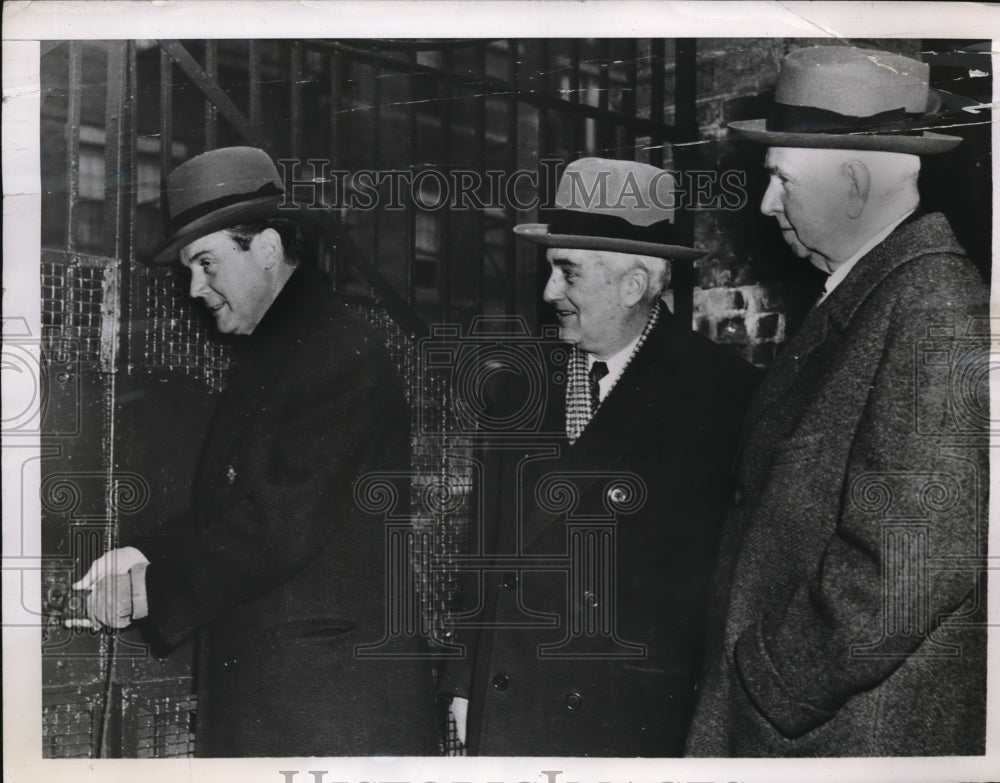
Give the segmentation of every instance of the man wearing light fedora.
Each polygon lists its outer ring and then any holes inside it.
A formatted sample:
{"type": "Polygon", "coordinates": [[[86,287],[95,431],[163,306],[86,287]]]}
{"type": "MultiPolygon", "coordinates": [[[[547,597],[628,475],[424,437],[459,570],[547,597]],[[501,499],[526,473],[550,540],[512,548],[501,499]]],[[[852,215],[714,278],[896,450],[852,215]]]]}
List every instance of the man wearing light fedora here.
{"type": "Polygon", "coordinates": [[[789,53],[781,67],[773,111],[769,119],[730,123],[739,135],[768,145],[766,164],[771,176],[760,210],[775,218],[791,250],[829,275],[824,293],[762,382],[743,429],[732,501],[723,532],[709,626],[707,670],[687,745],[687,754],[703,756],[858,756],[982,754],[985,728],[985,587],[988,391],[986,387],[989,333],[986,289],[942,215],[921,212],[917,188],[920,155],[946,152],[961,139],[928,131],[938,122],[926,64],[899,55],[830,45],[789,53]]]}
{"type": "Polygon", "coordinates": [[[221,332],[238,336],[235,361],[203,447],[189,512],[165,521],[155,532],[99,557],[76,587],[89,590],[87,612],[91,625],[119,628],[139,619],[150,642],[170,648],[198,633],[195,679],[197,686],[196,755],[204,756],[418,755],[438,752],[430,670],[413,659],[359,659],[354,648],[383,639],[389,598],[384,580],[386,558],[383,520],[361,511],[353,500],[357,479],[370,471],[409,470],[409,413],[401,388],[380,336],[332,293],[327,279],[306,255],[298,223],[282,210],[283,185],[268,154],[256,148],[235,147],[209,151],[182,164],[167,177],[170,234],[154,255],[155,264],[179,260],[190,273],[190,295],[203,301],[221,332]]]}
{"type": "Polygon", "coordinates": [[[732,448],[756,376],[750,365],[675,320],[660,298],[669,281],[669,259],[694,259],[701,254],[673,238],[673,179],[659,168],[629,161],[585,158],[566,165],[548,224],[517,225],[516,235],[545,248],[550,271],[543,298],[556,312],[562,345],[550,353],[543,423],[515,443],[499,442],[484,449],[485,496],[475,505],[483,510],[478,546],[494,555],[494,566],[470,580],[455,640],[466,646],[466,660],[448,663],[442,682],[470,754],[536,756],[676,756],[682,752],[701,656],[705,600],[729,478],[732,448]],[[544,565],[576,552],[570,571],[544,565]]]}

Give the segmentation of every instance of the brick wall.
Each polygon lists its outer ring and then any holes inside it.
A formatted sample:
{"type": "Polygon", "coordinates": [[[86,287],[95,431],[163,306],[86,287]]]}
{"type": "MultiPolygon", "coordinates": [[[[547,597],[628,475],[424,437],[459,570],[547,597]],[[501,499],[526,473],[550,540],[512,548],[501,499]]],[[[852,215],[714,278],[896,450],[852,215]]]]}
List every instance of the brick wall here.
{"type": "MultiPolygon", "coordinates": [[[[763,170],[764,147],[735,139],[725,126],[731,121],[765,116],[770,105],[782,58],[795,47],[836,43],[828,40],[794,39],[698,39],[697,43],[696,115],[701,143],[694,146],[691,166],[720,175],[728,170],[743,178],[746,201],[737,209],[705,208],[695,215],[695,243],[708,253],[695,263],[694,328],[712,339],[731,346],[758,366],[768,366],[782,343],[794,331],[821,290],[823,275],[792,255],[780,237],[775,221],[758,213],[766,182],[763,170]]],[[[849,41],[848,43],[919,56],[919,41],[849,41]]]]}

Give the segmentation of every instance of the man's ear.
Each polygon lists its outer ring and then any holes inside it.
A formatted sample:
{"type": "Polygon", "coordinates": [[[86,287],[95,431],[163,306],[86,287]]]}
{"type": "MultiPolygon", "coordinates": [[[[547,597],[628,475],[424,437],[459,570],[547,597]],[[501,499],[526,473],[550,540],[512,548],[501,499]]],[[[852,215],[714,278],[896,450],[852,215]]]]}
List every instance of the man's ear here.
{"type": "Polygon", "coordinates": [[[256,249],[263,261],[265,269],[271,269],[274,265],[282,260],[283,254],[283,245],[280,236],[277,231],[271,228],[266,228],[254,237],[251,243],[256,249]]]}
{"type": "Polygon", "coordinates": [[[620,284],[624,305],[631,307],[639,303],[644,297],[648,289],[650,281],[647,270],[641,266],[637,265],[628,270],[622,277],[620,284]]]}
{"type": "Polygon", "coordinates": [[[842,172],[847,180],[848,188],[847,215],[854,220],[861,215],[867,203],[870,191],[871,181],[871,176],[867,165],[859,160],[854,159],[843,163],[842,172]]]}

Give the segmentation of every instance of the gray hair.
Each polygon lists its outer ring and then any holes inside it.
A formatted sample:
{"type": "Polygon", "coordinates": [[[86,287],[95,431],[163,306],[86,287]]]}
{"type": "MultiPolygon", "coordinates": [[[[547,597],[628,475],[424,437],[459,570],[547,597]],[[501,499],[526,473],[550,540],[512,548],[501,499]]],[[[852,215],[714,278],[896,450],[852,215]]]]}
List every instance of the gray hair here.
{"type": "Polygon", "coordinates": [[[664,258],[627,253],[607,251],[594,251],[607,269],[616,271],[619,275],[623,275],[632,270],[638,268],[645,271],[648,284],[644,299],[645,304],[651,304],[663,295],[670,283],[670,269],[669,262],[664,258]]]}

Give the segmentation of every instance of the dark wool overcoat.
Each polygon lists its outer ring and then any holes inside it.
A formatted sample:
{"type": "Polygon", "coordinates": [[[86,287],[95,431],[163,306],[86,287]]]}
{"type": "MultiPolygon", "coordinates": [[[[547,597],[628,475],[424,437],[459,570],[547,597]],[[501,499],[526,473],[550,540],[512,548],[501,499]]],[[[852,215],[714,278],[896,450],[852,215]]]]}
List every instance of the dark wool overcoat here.
{"type": "Polygon", "coordinates": [[[760,387],[744,431],[733,500],[723,535],[708,646],[707,678],[700,695],[687,748],[692,756],[854,756],[982,754],[985,714],[985,596],[982,570],[987,531],[987,472],[985,436],[988,419],[986,289],[940,213],[912,216],[865,256],[832,293],[811,311],[760,387]]]}
{"type": "Polygon", "coordinates": [[[706,597],[722,516],[729,493],[730,467],[740,425],[757,373],[738,357],[680,324],[666,311],[573,446],[565,437],[565,348],[556,350],[564,364],[549,367],[548,414],[541,434],[484,448],[481,551],[493,557],[491,569],[476,576],[464,599],[470,613],[455,638],[469,647],[467,660],[447,665],[442,689],[469,698],[468,752],[480,755],[557,756],[679,756],[691,711],[702,650],[706,597]]]}
{"type": "Polygon", "coordinates": [[[325,276],[305,265],[296,270],[253,333],[243,340],[206,440],[196,478],[190,513],[168,521],[150,536],[134,543],[151,561],[146,573],[149,605],[147,633],[170,646],[199,631],[195,677],[197,690],[196,753],[200,756],[270,756],[430,754],[438,750],[430,667],[419,660],[359,659],[354,647],[383,640],[387,621],[385,523],[378,515],[364,513],[355,501],[355,481],[370,471],[407,471],[409,464],[409,415],[401,387],[378,333],[331,293],[325,276]]]}

